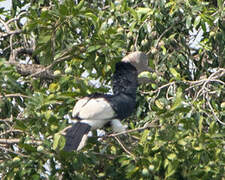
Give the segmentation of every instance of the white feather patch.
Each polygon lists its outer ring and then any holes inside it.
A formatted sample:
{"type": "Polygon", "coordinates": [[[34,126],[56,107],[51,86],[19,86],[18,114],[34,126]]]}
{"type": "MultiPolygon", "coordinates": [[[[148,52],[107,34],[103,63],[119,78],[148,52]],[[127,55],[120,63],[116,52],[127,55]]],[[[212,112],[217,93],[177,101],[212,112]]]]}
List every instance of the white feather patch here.
{"type": "Polygon", "coordinates": [[[105,120],[113,118],[113,117],[115,113],[114,111],[108,102],[103,98],[87,98],[87,97],[78,101],[75,106],[72,113],[73,117],[77,116],[78,115],[81,119],[90,120],[105,120]]]}
{"type": "Polygon", "coordinates": [[[77,151],[78,151],[84,147],[87,141],[88,136],[86,133],[82,138],[82,139],[77,149],[77,151]]]}
{"type": "Polygon", "coordinates": [[[115,119],[111,121],[112,128],[115,133],[117,133],[125,131],[127,127],[127,125],[123,125],[118,119],[115,119]]]}
{"type": "Polygon", "coordinates": [[[79,100],[78,100],[73,109],[72,114],[73,117],[76,117],[85,104],[87,103],[90,98],[89,97],[85,97],[83,98],[79,100]]]}
{"type": "Polygon", "coordinates": [[[94,120],[81,120],[82,123],[85,123],[91,126],[91,130],[99,129],[103,127],[108,121],[111,121],[109,120],[105,120],[99,119],[101,120],[92,119],[94,120]]]}

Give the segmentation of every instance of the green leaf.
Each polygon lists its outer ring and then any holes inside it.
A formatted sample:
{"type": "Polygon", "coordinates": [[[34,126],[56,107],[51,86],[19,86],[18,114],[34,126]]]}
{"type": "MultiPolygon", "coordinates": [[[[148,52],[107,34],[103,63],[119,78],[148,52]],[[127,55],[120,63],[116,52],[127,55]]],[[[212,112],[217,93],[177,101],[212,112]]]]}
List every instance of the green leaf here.
{"type": "Polygon", "coordinates": [[[43,35],[39,37],[39,43],[43,43],[43,44],[47,42],[51,39],[51,35],[43,35]]]}
{"type": "Polygon", "coordinates": [[[149,8],[145,8],[139,7],[139,9],[138,7],[136,11],[138,15],[147,14],[149,12],[150,12],[151,9],[149,8]]]}
{"type": "Polygon", "coordinates": [[[217,2],[218,6],[221,11],[224,11],[224,0],[217,0],[217,2]]]}
{"type": "Polygon", "coordinates": [[[96,28],[98,27],[98,17],[94,14],[90,12],[86,13],[85,12],[85,16],[91,19],[96,28]]]}
{"type": "Polygon", "coordinates": [[[174,163],[173,162],[169,162],[167,167],[166,174],[166,178],[165,176],[166,179],[171,176],[176,172],[176,168],[174,167],[174,163]]]}
{"type": "Polygon", "coordinates": [[[222,102],[220,106],[222,109],[225,109],[225,102],[222,102]]]}
{"type": "Polygon", "coordinates": [[[169,69],[171,73],[176,79],[180,79],[181,78],[180,74],[176,71],[177,70],[173,68],[169,68],[169,69]]]}
{"type": "Polygon", "coordinates": [[[189,29],[191,27],[192,23],[192,17],[191,16],[187,16],[186,19],[186,28],[189,29]]]}
{"type": "Polygon", "coordinates": [[[199,123],[198,130],[199,128],[200,135],[202,133],[203,125],[203,118],[204,120],[203,116],[200,116],[200,119],[198,123],[199,123]]]}
{"type": "Polygon", "coordinates": [[[177,157],[175,153],[172,153],[167,156],[167,157],[169,160],[173,160],[177,158],[177,157]]]}
{"type": "Polygon", "coordinates": [[[36,174],[32,176],[32,180],[39,180],[40,179],[40,175],[38,174],[36,174]]]}
{"type": "Polygon", "coordinates": [[[59,90],[59,85],[56,83],[51,83],[49,86],[50,93],[51,92],[55,92],[58,88],[59,90]]]}
{"type": "Polygon", "coordinates": [[[122,0],[122,4],[121,11],[124,12],[127,10],[128,5],[127,4],[127,0],[122,0]]]}
{"type": "Polygon", "coordinates": [[[123,167],[128,165],[129,163],[130,165],[130,160],[128,159],[123,159],[125,160],[120,160],[121,166],[123,167]]]}
{"type": "Polygon", "coordinates": [[[184,146],[188,143],[183,139],[180,139],[177,143],[180,145],[184,146]]]}
{"type": "Polygon", "coordinates": [[[22,131],[26,130],[27,126],[20,120],[16,120],[16,124],[14,128],[17,129],[24,130],[22,131]]]}
{"type": "Polygon", "coordinates": [[[143,133],[141,138],[140,143],[143,144],[146,142],[147,138],[149,135],[149,130],[145,129],[143,133]]]}
{"type": "Polygon", "coordinates": [[[68,12],[68,10],[66,6],[67,5],[61,5],[59,9],[60,14],[64,16],[66,16],[68,12]]]}
{"type": "Polygon", "coordinates": [[[128,166],[127,170],[128,172],[127,173],[127,177],[129,178],[133,177],[131,176],[134,175],[139,169],[139,167],[136,167],[132,164],[128,166]]]}
{"type": "Polygon", "coordinates": [[[89,52],[89,53],[97,50],[101,48],[101,45],[96,45],[88,47],[87,51],[89,52]]]}
{"type": "Polygon", "coordinates": [[[75,6],[76,11],[77,10],[80,10],[84,5],[85,0],[81,0],[77,6],[75,6]]]}
{"type": "Polygon", "coordinates": [[[155,100],[155,103],[158,108],[162,110],[163,108],[164,110],[164,105],[161,101],[157,100],[155,100]]]}
{"type": "Polygon", "coordinates": [[[193,149],[197,151],[201,151],[205,149],[203,148],[202,144],[199,144],[199,146],[194,146],[193,149]]]}
{"type": "Polygon", "coordinates": [[[62,135],[58,134],[55,134],[54,136],[53,145],[53,149],[56,150],[58,149],[61,150],[64,148],[65,144],[65,139],[62,135]]]}
{"type": "Polygon", "coordinates": [[[132,8],[128,8],[129,11],[133,17],[137,20],[138,20],[138,15],[136,11],[132,8]]]}
{"type": "Polygon", "coordinates": [[[199,25],[201,20],[201,16],[197,16],[194,21],[194,23],[193,27],[195,28],[199,25]]]}
{"type": "Polygon", "coordinates": [[[36,152],[36,148],[34,147],[30,144],[20,143],[19,145],[20,147],[25,149],[27,151],[31,153],[36,152]]]}
{"type": "Polygon", "coordinates": [[[166,46],[161,46],[161,47],[163,51],[163,55],[166,55],[167,51],[165,47],[166,46]]]}
{"type": "Polygon", "coordinates": [[[147,71],[145,71],[141,72],[138,76],[138,78],[151,78],[151,73],[147,71]]]}
{"type": "Polygon", "coordinates": [[[170,110],[170,111],[174,111],[176,109],[181,105],[182,101],[182,89],[181,88],[177,88],[179,89],[177,90],[175,100],[170,110]]]}

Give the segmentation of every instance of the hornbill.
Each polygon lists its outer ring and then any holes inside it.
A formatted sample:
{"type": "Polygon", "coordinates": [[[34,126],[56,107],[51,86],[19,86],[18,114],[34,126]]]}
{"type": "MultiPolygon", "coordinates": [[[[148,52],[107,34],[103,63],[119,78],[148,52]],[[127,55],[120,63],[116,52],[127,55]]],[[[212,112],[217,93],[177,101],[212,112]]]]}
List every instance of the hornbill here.
{"type": "Polygon", "coordinates": [[[149,71],[148,64],[148,58],[144,53],[140,52],[133,52],[123,58],[121,62],[116,63],[115,71],[112,78],[112,86],[113,94],[104,94],[96,93],[85,97],[79,100],[75,105],[72,112],[72,116],[76,121],[72,126],[65,131],[66,145],[65,143],[64,150],[67,151],[80,150],[85,144],[87,137],[88,132],[95,129],[102,128],[105,124],[110,123],[114,132],[121,132],[125,130],[127,126],[123,126],[120,121],[121,120],[128,117],[135,111],[136,103],[136,92],[138,84],[138,73],[145,71],[149,71]]]}

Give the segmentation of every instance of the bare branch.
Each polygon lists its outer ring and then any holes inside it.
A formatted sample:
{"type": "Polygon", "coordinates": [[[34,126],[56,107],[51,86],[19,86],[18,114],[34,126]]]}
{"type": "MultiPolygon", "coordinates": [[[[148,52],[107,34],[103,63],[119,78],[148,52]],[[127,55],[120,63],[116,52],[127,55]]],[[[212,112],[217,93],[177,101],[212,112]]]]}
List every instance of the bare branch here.
{"type": "Polygon", "coordinates": [[[6,30],[6,32],[10,32],[10,29],[5,21],[0,17],[0,23],[2,23],[6,30]]]}
{"type": "MultiPolygon", "coordinates": [[[[42,74],[46,74],[47,73],[50,78],[50,76],[49,71],[52,67],[60,62],[67,60],[72,57],[69,55],[58,59],[48,66],[43,68],[42,69],[31,74],[30,77],[36,77],[42,74]]],[[[56,77],[52,74],[51,73],[52,78],[54,78],[56,77]]]]}
{"type": "Polygon", "coordinates": [[[28,157],[28,156],[23,154],[19,152],[13,151],[4,147],[0,146],[0,149],[4,151],[18,155],[24,157],[28,157]]]}
{"type": "Polygon", "coordinates": [[[107,158],[111,160],[113,160],[117,157],[119,156],[108,154],[99,153],[95,152],[90,152],[95,155],[100,156],[107,158]]]}
{"type": "MultiPolygon", "coordinates": [[[[18,144],[20,142],[20,138],[14,138],[10,139],[2,138],[0,140],[0,144],[18,144]]],[[[29,140],[31,141],[27,141],[26,144],[34,144],[38,145],[42,144],[42,141],[38,140],[29,140]]]]}
{"type": "Polygon", "coordinates": [[[20,141],[19,137],[18,139],[11,139],[1,138],[0,140],[0,144],[18,144],[20,141]]]}
{"type": "Polygon", "coordinates": [[[21,54],[26,54],[32,56],[33,55],[33,51],[35,51],[31,48],[28,48],[20,47],[12,50],[10,55],[9,62],[15,62],[18,55],[21,54]]]}
{"type": "Polygon", "coordinates": [[[211,111],[212,111],[213,115],[216,120],[217,121],[224,126],[225,126],[225,123],[220,120],[217,116],[210,102],[210,100],[208,96],[207,97],[207,103],[211,111]]]}
{"type": "MultiPolygon", "coordinates": [[[[209,82],[214,82],[214,81],[222,83],[221,82],[223,83],[221,84],[225,84],[221,81],[220,80],[218,81],[218,78],[222,77],[225,73],[225,69],[221,69],[223,68],[220,69],[213,73],[206,79],[197,81],[198,86],[199,85],[202,84],[202,88],[198,91],[194,99],[194,101],[196,101],[198,97],[199,97],[202,92],[206,90],[206,87],[209,82]],[[200,84],[198,83],[201,82],[200,84]]],[[[191,83],[193,83],[192,81],[191,83]]]]}
{"type": "Polygon", "coordinates": [[[114,136],[114,137],[120,145],[125,152],[131,156],[133,156],[135,159],[135,155],[130,152],[123,144],[118,137],[114,136]]]}
{"type": "Polygon", "coordinates": [[[26,11],[21,11],[23,12],[20,12],[17,16],[13,18],[8,20],[6,23],[7,25],[14,21],[18,21],[21,17],[21,16],[26,14],[26,11]]]}
{"type": "MultiPolygon", "coordinates": [[[[168,83],[164,85],[163,85],[155,90],[154,93],[158,92],[157,93],[157,94],[155,98],[158,97],[162,89],[169,86],[170,87],[174,85],[175,85],[176,82],[171,82],[169,83],[168,83]]],[[[167,90],[167,92],[168,92],[168,91],[167,90]]]]}
{"type": "Polygon", "coordinates": [[[18,72],[19,73],[23,76],[27,76],[32,75],[32,77],[35,77],[47,79],[54,79],[56,77],[51,71],[47,69],[48,70],[45,70],[45,66],[36,64],[21,64],[17,62],[12,62],[9,64],[15,65],[16,68],[18,72]]]}
{"type": "Polygon", "coordinates": [[[6,33],[0,33],[0,39],[2,37],[6,37],[12,35],[19,34],[23,32],[22,30],[15,30],[13,31],[9,31],[6,33]]]}
{"type": "MultiPolygon", "coordinates": [[[[162,39],[164,35],[174,27],[176,27],[174,26],[178,24],[176,21],[176,23],[172,25],[168,28],[161,34],[157,40],[157,43],[156,43],[154,48],[158,48],[159,43],[161,39],[162,39]]],[[[149,55],[151,51],[151,49],[145,54],[149,55]]]]}
{"type": "Polygon", "coordinates": [[[12,118],[7,118],[5,119],[0,119],[0,122],[12,122],[12,118]]]}
{"type": "Polygon", "coordinates": [[[134,129],[124,131],[119,133],[111,134],[110,134],[105,137],[113,137],[121,135],[130,133],[143,130],[150,128],[156,127],[160,127],[160,126],[153,124],[159,120],[155,120],[146,125],[142,127],[134,129]]]}
{"type": "Polygon", "coordinates": [[[16,94],[12,94],[0,95],[0,98],[7,97],[18,97],[29,98],[31,97],[18,93],[14,93],[16,94]]]}
{"type": "Polygon", "coordinates": [[[4,132],[0,133],[0,136],[8,134],[14,132],[23,132],[21,130],[11,129],[9,130],[8,130],[4,132]]]}
{"type": "Polygon", "coordinates": [[[16,30],[12,30],[9,28],[9,24],[14,21],[18,21],[22,15],[26,14],[26,12],[24,11],[22,12],[15,17],[11,19],[9,19],[6,23],[1,17],[0,19],[0,23],[2,23],[5,28],[6,32],[4,33],[0,33],[0,37],[5,37],[10,36],[21,33],[24,31],[22,30],[17,28],[16,30]]]}

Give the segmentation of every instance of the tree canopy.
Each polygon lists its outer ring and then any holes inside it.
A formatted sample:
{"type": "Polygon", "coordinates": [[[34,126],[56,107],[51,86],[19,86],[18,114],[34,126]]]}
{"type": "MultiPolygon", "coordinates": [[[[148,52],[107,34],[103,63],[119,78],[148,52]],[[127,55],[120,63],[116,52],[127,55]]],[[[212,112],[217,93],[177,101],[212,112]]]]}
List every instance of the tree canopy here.
{"type": "Polygon", "coordinates": [[[10,11],[0,7],[0,177],[6,179],[81,179],[224,179],[225,165],[225,34],[225,4],[223,0],[212,1],[202,0],[159,0],[155,1],[141,0],[94,1],[90,0],[25,0],[21,1],[13,1],[10,11]],[[146,83],[141,84],[137,92],[137,111],[129,118],[122,122],[129,126],[126,132],[119,134],[114,134],[110,128],[106,129],[106,134],[102,136],[94,131],[85,148],[77,152],[67,152],[61,151],[66,141],[60,132],[70,124],[72,109],[78,99],[91,93],[97,92],[106,93],[110,92],[110,82],[115,64],[131,51],[143,51],[149,56],[149,66],[154,72],[143,72],[138,76],[147,79],[146,83]]]}

